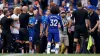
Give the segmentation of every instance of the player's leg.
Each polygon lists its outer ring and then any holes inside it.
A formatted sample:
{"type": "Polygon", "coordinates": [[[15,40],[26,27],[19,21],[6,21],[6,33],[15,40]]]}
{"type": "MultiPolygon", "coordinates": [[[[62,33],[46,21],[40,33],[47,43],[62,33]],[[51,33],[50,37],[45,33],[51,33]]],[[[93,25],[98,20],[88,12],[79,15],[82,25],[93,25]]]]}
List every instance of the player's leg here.
{"type": "Polygon", "coordinates": [[[25,37],[24,41],[25,39],[25,50],[24,48],[25,52],[25,53],[29,53],[29,34],[27,29],[24,30],[26,30],[24,34],[24,39],[25,37]]]}
{"type": "Polygon", "coordinates": [[[17,53],[21,52],[19,50],[20,46],[19,48],[20,45],[19,34],[12,34],[13,40],[13,48],[14,46],[13,52],[17,53]]]}
{"type": "Polygon", "coordinates": [[[24,48],[23,43],[24,45],[23,40],[24,42],[24,38],[23,35],[24,37],[23,30],[24,32],[23,28],[20,28],[19,34],[20,38],[21,49],[21,53],[24,53],[24,48]]]}
{"type": "Polygon", "coordinates": [[[69,43],[68,35],[65,35],[63,38],[65,47],[64,48],[62,53],[68,54],[66,53],[68,53],[68,49],[69,43]]]}
{"type": "Polygon", "coordinates": [[[2,53],[6,53],[7,51],[6,46],[7,46],[6,42],[7,43],[6,39],[5,34],[2,33],[1,36],[3,40],[2,52],[2,53]]]}
{"type": "Polygon", "coordinates": [[[25,53],[29,51],[28,49],[30,48],[26,48],[27,46],[28,43],[29,45],[29,34],[27,29],[25,28],[21,28],[20,33],[21,36],[20,36],[22,40],[21,44],[22,42],[22,51],[20,52],[25,53]]]}
{"type": "Polygon", "coordinates": [[[59,52],[59,44],[60,40],[59,33],[53,34],[54,36],[54,40],[56,44],[55,47],[55,54],[58,54],[59,52]]]}
{"type": "Polygon", "coordinates": [[[63,41],[62,34],[60,34],[60,44],[59,49],[59,53],[61,53],[61,48],[63,41]]]}
{"type": "Polygon", "coordinates": [[[40,35],[39,31],[35,31],[34,34],[34,53],[39,53],[39,44],[40,38],[39,33],[40,35]]]}
{"type": "Polygon", "coordinates": [[[47,49],[47,54],[50,54],[51,43],[52,39],[52,33],[50,33],[48,34],[48,38],[47,49]]]}
{"type": "Polygon", "coordinates": [[[81,42],[83,42],[82,45],[83,45],[82,48],[82,50],[83,48],[82,53],[87,53],[87,38],[89,38],[89,34],[87,28],[85,26],[82,30],[83,41],[81,42]]]}
{"type": "Polygon", "coordinates": [[[13,49],[12,43],[13,39],[11,33],[9,31],[6,35],[7,43],[7,52],[10,53],[12,52],[12,47],[13,49]]]}
{"type": "Polygon", "coordinates": [[[34,38],[34,31],[29,31],[29,53],[33,53],[33,47],[32,49],[34,38]]]}
{"type": "Polygon", "coordinates": [[[73,48],[74,53],[76,53],[77,49],[76,48],[78,43],[78,39],[80,34],[79,31],[79,27],[76,27],[74,33],[74,37],[73,48]]]}

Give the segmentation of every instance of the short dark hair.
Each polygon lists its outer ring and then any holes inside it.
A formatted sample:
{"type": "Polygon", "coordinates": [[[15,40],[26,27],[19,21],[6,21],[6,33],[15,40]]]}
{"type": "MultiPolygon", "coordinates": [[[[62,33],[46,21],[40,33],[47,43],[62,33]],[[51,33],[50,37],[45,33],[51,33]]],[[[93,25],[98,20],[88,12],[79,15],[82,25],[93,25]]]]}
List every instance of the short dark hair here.
{"type": "Polygon", "coordinates": [[[60,13],[59,7],[57,6],[53,6],[50,11],[51,11],[51,14],[56,14],[60,13]]]}
{"type": "Polygon", "coordinates": [[[82,7],[82,3],[81,2],[77,2],[77,5],[78,7],[82,7]]]}
{"type": "Polygon", "coordinates": [[[7,14],[8,10],[5,10],[3,12],[5,16],[7,14]]]}

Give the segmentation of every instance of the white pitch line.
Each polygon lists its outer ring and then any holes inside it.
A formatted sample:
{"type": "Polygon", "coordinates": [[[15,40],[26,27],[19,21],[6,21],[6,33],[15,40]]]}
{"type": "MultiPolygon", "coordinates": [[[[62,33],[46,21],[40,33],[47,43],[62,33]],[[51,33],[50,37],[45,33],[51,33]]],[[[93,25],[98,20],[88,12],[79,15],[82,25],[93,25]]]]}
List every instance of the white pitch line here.
{"type": "Polygon", "coordinates": [[[7,55],[3,55],[6,56],[20,56],[24,54],[9,54],[7,55]]]}

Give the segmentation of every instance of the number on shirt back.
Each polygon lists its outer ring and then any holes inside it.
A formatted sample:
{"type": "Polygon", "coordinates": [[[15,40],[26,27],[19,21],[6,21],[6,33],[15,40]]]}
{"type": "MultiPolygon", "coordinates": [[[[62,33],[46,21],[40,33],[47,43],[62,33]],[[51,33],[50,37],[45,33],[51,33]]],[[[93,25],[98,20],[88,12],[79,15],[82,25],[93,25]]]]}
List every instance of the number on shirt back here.
{"type": "Polygon", "coordinates": [[[56,19],[50,19],[50,23],[51,21],[50,26],[57,26],[58,22],[58,20],[56,19]]]}
{"type": "Polygon", "coordinates": [[[38,22],[38,20],[36,20],[35,24],[39,23],[38,22]]]}

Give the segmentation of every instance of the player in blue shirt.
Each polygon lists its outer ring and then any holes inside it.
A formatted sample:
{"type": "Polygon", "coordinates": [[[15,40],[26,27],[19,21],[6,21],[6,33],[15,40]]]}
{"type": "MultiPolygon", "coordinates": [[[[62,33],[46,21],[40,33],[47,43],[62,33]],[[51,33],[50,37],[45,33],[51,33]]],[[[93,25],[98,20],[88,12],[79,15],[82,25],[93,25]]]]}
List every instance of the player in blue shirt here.
{"type": "Polygon", "coordinates": [[[60,43],[59,32],[58,25],[60,22],[62,31],[63,31],[63,26],[61,18],[58,14],[60,11],[59,12],[59,7],[55,6],[51,8],[51,15],[49,15],[47,20],[48,22],[47,31],[45,32],[49,34],[45,34],[48,35],[48,39],[47,50],[47,54],[50,54],[51,43],[54,36],[54,42],[56,43],[55,50],[55,54],[58,54],[59,50],[59,41],[60,43]]]}
{"type": "Polygon", "coordinates": [[[31,49],[33,49],[32,46],[34,39],[34,29],[35,21],[36,21],[34,17],[30,17],[29,21],[29,25],[28,29],[29,33],[29,51],[31,54],[33,50],[31,49]]]}
{"type": "Polygon", "coordinates": [[[39,32],[41,32],[40,37],[41,35],[40,44],[40,53],[41,53],[45,52],[47,46],[47,42],[46,31],[47,23],[47,19],[50,14],[50,10],[49,9],[44,13],[46,14],[42,16],[42,26],[39,28],[42,28],[42,31],[39,32]]]}
{"type": "Polygon", "coordinates": [[[45,33],[47,25],[47,19],[50,14],[50,10],[49,9],[46,11],[46,15],[42,16],[42,19],[43,31],[45,33]]]}

